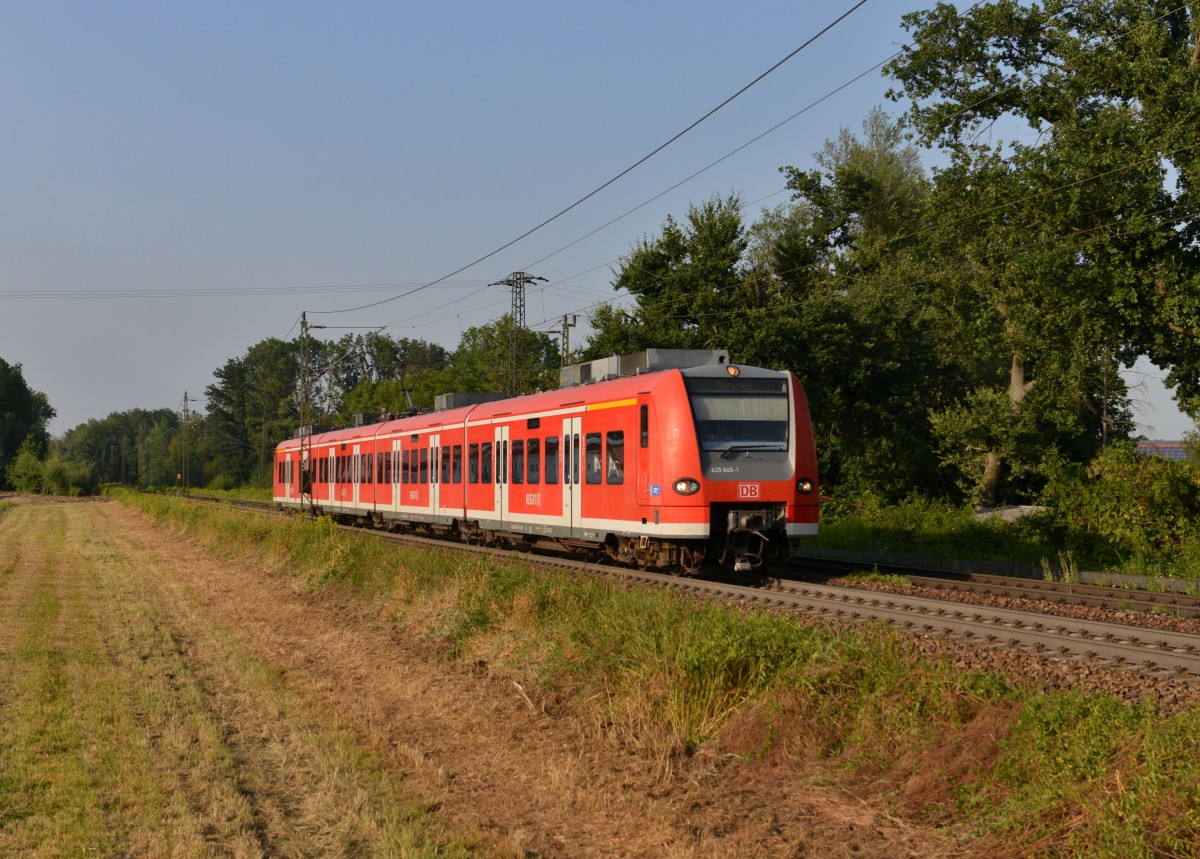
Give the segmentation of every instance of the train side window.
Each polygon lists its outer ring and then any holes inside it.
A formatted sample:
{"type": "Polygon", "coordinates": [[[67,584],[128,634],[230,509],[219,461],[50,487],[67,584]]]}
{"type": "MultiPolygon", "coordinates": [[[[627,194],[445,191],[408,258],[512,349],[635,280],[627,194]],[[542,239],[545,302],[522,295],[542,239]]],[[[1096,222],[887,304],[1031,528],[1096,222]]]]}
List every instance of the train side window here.
{"type": "Polygon", "coordinates": [[[418,459],[419,459],[417,450],[410,451],[410,483],[415,484],[419,484],[420,480],[419,473],[418,459]]]}
{"type": "Polygon", "coordinates": [[[480,481],[483,483],[491,483],[493,472],[493,454],[491,442],[483,442],[481,448],[481,462],[480,481]]]}
{"type": "Polygon", "coordinates": [[[640,430],[640,448],[649,448],[649,432],[648,405],[644,404],[640,406],[639,414],[640,430]]]}
{"type": "Polygon", "coordinates": [[[401,450],[401,456],[400,479],[401,484],[407,484],[409,481],[409,450],[401,450]]]}
{"type": "Polygon", "coordinates": [[[451,476],[453,484],[462,484],[462,445],[454,445],[452,450],[451,467],[451,476]]]}
{"type": "Polygon", "coordinates": [[[468,445],[468,482],[476,485],[479,481],[479,443],[468,445]]]}
{"type": "Polygon", "coordinates": [[[512,440],[512,467],[511,482],[514,484],[523,484],[525,477],[524,471],[525,465],[525,440],[512,440]]]}
{"type": "Polygon", "coordinates": [[[429,452],[428,448],[422,448],[420,451],[419,474],[419,482],[426,485],[429,481],[429,452]]]}
{"type": "Polygon", "coordinates": [[[586,463],[585,480],[586,484],[598,484],[602,482],[602,456],[601,433],[587,433],[586,438],[586,463]]]}
{"type": "Polygon", "coordinates": [[[623,431],[608,431],[606,439],[606,483],[614,485],[624,483],[624,435],[623,431]]]}
{"type": "Polygon", "coordinates": [[[546,483],[552,485],[557,484],[558,480],[558,457],[559,441],[556,436],[552,436],[545,439],[545,479],[546,483]]]}
{"type": "Polygon", "coordinates": [[[540,452],[540,439],[533,438],[528,440],[527,451],[527,482],[530,484],[540,484],[541,459],[540,452]]]}
{"type": "Polygon", "coordinates": [[[375,463],[376,456],[372,453],[363,455],[362,466],[362,482],[365,484],[372,484],[374,481],[375,463]]]}
{"type": "Polygon", "coordinates": [[[575,484],[580,484],[580,459],[581,455],[580,434],[574,434],[573,441],[571,468],[571,482],[575,484]]]}
{"type": "Polygon", "coordinates": [[[496,479],[497,483],[506,483],[508,478],[507,476],[508,462],[508,440],[501,441],[499,459],[496,470],[496,479]]]}
{"type": "Polygon", "coordinates": [[[451,446],[446,445],[441,447],[441,481],[443,484],[451,482],[451,455],[452,451],[451,446]]]}

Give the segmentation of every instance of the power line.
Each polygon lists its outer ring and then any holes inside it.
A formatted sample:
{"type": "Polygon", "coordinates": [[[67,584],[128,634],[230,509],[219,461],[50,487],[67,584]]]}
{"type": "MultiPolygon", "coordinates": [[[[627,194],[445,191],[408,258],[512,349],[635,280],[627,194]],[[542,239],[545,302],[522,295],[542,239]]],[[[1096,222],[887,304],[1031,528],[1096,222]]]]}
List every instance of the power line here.
{"type": "MultiPolygon", "coordinates": [[[[406,284],[394,283],[359,284],[232,288],[200,287],[177,289],[156,288],[99,290],[75,289],[0,289],[0,297],[21,298],[55,298],[86,299],[90,298],[119,299],[216,297],[239,297],[322,294],[329,292],[364,292],[392,290],[406,284]]],[[[445,287],[468,287],[476,285],[481,281],[465,281],[441,285],[445,287]]]]}
{"type": "Polygon", "coordinates": [[[750,89],[809,46],[867,2],[867,0],[860,0],[791,52],[719,104],[631,165],[566,207],[520,235],[488,253],[442,277],[404,293],[374,303],[338,310],[312,312],[327,314],[351,312],[374,307],[409,296],[430,287],[471,268],[519,242],[566,214],[620,179],[681,138],[750,89]]]}

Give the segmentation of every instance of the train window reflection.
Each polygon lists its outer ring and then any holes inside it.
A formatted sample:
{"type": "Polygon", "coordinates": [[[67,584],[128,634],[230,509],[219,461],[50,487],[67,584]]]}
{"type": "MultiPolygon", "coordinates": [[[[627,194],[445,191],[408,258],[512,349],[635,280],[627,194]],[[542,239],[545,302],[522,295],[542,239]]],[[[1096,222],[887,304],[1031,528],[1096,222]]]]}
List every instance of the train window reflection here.
{"type": "Polygon", "coordinates": [[[527,482],[530,484],[538,484],[540,481],[540,469],[541,465],[540,454],[540,439],[534,438],[528,440],[527,455],[527,482]]]}
{"type": "Polygon", "coordinates": [[[511,482],[514,484],[523,484],[524,480],[525,457],[524,440],[514,440],[512,443],[512,471],[511,482]]]}
{"type": "Polygon", "coordinates": [[[552,485],[558,483],[558,455],[559,441],[556,435],[545,439],[545,470],[546,483],[552,485]]]}
{"type": "Polygon", "coordinates": [[[585,483],[590,484],[598,484],[602,482],[601,433],[590,433],[586,435],[585,474],[585,483]]]}
{"type": "Polygon", "coordinates": [[[624,431],[609,431],[606,437],[606,482],[610,484],[622,484],[624,473],[624,431]]]}

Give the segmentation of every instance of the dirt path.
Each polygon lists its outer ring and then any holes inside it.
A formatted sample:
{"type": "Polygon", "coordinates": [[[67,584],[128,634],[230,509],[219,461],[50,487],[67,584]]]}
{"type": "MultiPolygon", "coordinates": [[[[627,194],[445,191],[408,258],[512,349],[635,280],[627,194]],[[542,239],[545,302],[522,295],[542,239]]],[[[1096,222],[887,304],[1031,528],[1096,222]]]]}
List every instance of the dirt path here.
{"type": "MultiPolygon", "coordinates": [[[[285,579],[218,560],[198,547],[184,544],[137,513],[116,504],[75,505],[71,513],[87,520],[106,551],[128,560],[164,615],[160,622],[190,650],[207,649],[196,688],[225,716],[227,733],[244,724],[235,795],[255,793],[248,769],[292,766],[288,756],[308,754],[305,744],[274,737],[271,722],[223,668],[219,649],[198,646],[211,626],[226,628],[251,655],[281,672],[287,687],[333,722],[347,726],[402,776],[406,791],[419,793],[455,831],[467,832],[486,853],[535,857],[959,856],[949,838],[928,830],[913,830],[862,802],[801,783],[798,773],[726,765],[715,757],[693,760],[684,772],[664,773],[661,766],[597,739],[595,732],[569,715],[548,713],[510,679],[447,661],[426,638],[392,626],[383,627],[333,596],[304,594],[285,579]]],[[[263,853],[293,854],[273,839],[286,829],[278,821],[299,812],[295,806],[278,803],[250,813],[247,833],[263,853]]],[[[312,772],[300,765],[295,776],[303,782],[312,772]]],[[[172,766],[187,769],[177,751],[172,766]]],[[[229,854],[246,853],[229,843],[229,854]]],[[[332,790],[326,801],[342,801],[332,790]]],[[[299,795],[311,786],[296,784],[299,795]]]]}

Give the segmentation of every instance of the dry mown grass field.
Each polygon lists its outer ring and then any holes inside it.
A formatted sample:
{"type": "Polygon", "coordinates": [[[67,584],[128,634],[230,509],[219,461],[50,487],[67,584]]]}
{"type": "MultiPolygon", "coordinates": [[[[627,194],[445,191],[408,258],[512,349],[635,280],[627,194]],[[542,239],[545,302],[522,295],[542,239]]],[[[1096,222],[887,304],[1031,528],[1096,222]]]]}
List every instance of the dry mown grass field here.
{"type": "Polygon", "coordinates": [[[876,805],[799,779],[793,767],[734,768],[713,751],[663,769],[663,761],[624,743],[605,742],[586,720],[481,665],[452,661],[420,631],[380,622],[334,593],[310,594],[285,577],[220,559],[117,503],[21,504],[0,516],[0,850],[3,856],[736,856],[954,856],[960,847],[944,832],[905,825],[876,805]]]}

